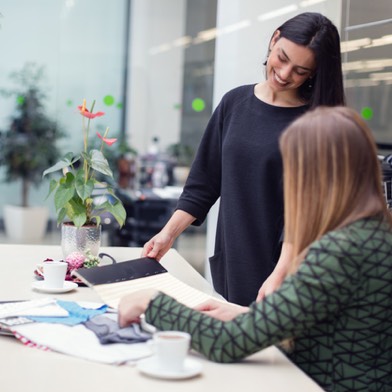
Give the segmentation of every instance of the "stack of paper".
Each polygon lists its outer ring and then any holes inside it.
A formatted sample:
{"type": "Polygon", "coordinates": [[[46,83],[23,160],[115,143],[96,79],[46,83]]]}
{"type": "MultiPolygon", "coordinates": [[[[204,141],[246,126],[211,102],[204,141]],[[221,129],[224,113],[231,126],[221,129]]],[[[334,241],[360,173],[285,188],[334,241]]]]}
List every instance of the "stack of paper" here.
{"type": "Polygon", "coordinates": [[[173,297],[182,303],[188,306],[193,307],[213,297],[194,288],[184,283],[170,274],[159,262],[154,259],[148,258],[140,258],[115,264],[87,269],[84,268],[74,271],[74,275],[93,288],[104,302],[113,308],[117,308],[120,300],[124,295],[144,289],[151,288],[161,291],[173,297]]]}

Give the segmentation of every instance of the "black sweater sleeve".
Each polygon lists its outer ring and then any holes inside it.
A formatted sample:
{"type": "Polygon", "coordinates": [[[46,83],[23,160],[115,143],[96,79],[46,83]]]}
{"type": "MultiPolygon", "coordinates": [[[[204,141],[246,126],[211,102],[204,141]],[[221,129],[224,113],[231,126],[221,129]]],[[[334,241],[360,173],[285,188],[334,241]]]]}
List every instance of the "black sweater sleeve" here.
{"type": "Polygon", "coordinates": [[[215,110],[207,126],[199,147],[182,194],[178,202],[176,209],[184,210],[196,218],[195,225],[199,225],[204,221],[209,210],[220,196],[221,174],[221,162],[222,130],[224,118],[224,102],[222,101],[215,110]]]}

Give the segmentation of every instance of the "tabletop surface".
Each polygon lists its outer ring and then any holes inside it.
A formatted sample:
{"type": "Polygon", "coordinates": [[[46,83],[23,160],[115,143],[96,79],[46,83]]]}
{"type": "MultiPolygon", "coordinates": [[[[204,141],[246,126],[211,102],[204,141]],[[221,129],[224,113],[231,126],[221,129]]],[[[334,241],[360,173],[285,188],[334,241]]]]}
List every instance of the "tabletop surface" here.
{"type": "MultiPolygon", "coordinates": [[[[85,391],[89,390],[97,392],[110,390],[118,392],[151,391],[155,388],[161,392],[169,391],[173,392],[186,390],[187,392],[208,390],[237,391],[243,389],[247,391],[298,391],[303,392],[322,391],[322,389],[292,363],[275,347],[269,347],[235,364],[220,364],[211,362],[194,352],[190,354],[192,358],[201,362],[203,367],[201,374],[194,378],[183,380],[164,380],[154,378],[141,374],[135,366],[129,365],[117,366],[98,363],[54,352],[45,351],[25,346],[13,337],[0,336],[0,383],[2,390],[15,392],[24,391],[56,392],[85,391]]],[[[48,258],[61,259],[61,246],[21,245],[12,245],[0,244],[0,301],[41,298],[49,295],[32,290],[31,285],[35,278],[33,272],[37,264],[48,258]]],[[[162,264],[170,273],[186,283],[206,293],[216,295],[209,283],[180,256],[176,250],[172,249],[162,258],[162,264]]],[[[140,257],[141,248],[102,247],[101,251],[110,254],[119,262],[140,257]]],[[[87,287],[80,287],[74,291],[63,294],[55,294],[58,299],[68,300],[100,301],[95,292],[87,287]]]]}

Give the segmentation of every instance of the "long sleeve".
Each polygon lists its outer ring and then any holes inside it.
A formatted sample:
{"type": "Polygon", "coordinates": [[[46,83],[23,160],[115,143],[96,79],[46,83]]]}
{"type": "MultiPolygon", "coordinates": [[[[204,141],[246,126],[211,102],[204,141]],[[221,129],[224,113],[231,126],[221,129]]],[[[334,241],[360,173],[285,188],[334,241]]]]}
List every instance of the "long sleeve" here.
{"type": "Polygon", "coordinates": [[[345,252],[341,248],[336,251],[329,249],[327,259],[318,256],[326,250],[320,243],[321,248],[311,249],[308,254],[307,259],[298,273],[286,280],[278,291],[269,296],[263,302],[251,304],[249,312],[229,322],[222,322],[186,307],[169,297],[163,294],[157,297],[150,306],[147,313],[148,321],[160,329],[177,329],[189,332],[192,336],[192,347],[213,361],[222,362],[232,362],[245,357],[265,347],[277,343],[286,338],[292,338],[299,335],[338,310],[340,305],[350,298],[353,276],[341,270],[342,259],[345,252]]]}
{"type": "Polygon", "coordinates": [[[362,219],[344,228],[329,233],[311,245],[305,259],[296,273],[285,280],[280,288],[260,302],[251,304],[249,312],[241,315],[229,322],[223,322],[186,307],[165,294],[160,294],[150,304],[146,312],[146,321],[163,330],[174,329],[189,332],[192,336],[192,347],[211,360],[219,362],[230,362],[239,360],[263,348],[292,338],[293,350],[288,354],[293,361],[328,391],[388,391],[387,385],[391,385],[392,317],[392,230],[376,219],[362,219]]]}
{"type": "Polygon", "coordinates": [[[222,136],[222,130],[224,114],[224,102],[222,101],[215,110],[211,118],[208,123],[199,147],[182,194],[176,208],[186,211],[196,218],[195,224],[201,224],[205,219],[208,212],[220,195],[222,164],[221,152],[222,136]]]}

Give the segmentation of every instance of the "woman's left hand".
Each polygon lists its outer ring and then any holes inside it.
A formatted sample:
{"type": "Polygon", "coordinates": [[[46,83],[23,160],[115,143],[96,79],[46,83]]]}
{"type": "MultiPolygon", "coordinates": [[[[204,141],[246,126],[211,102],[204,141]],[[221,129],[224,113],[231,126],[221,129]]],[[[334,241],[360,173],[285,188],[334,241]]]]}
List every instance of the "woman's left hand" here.
{"type": "Polygon", "coordinates": [[[156,294],[158,290],[152,289],[145,289],[125,296],[121,299],[118,308],[118,321],[121,328],[125,327],[133,323],[140,321],[140,316],[144,313],[148,306],[151,300],[156,294]]]}

